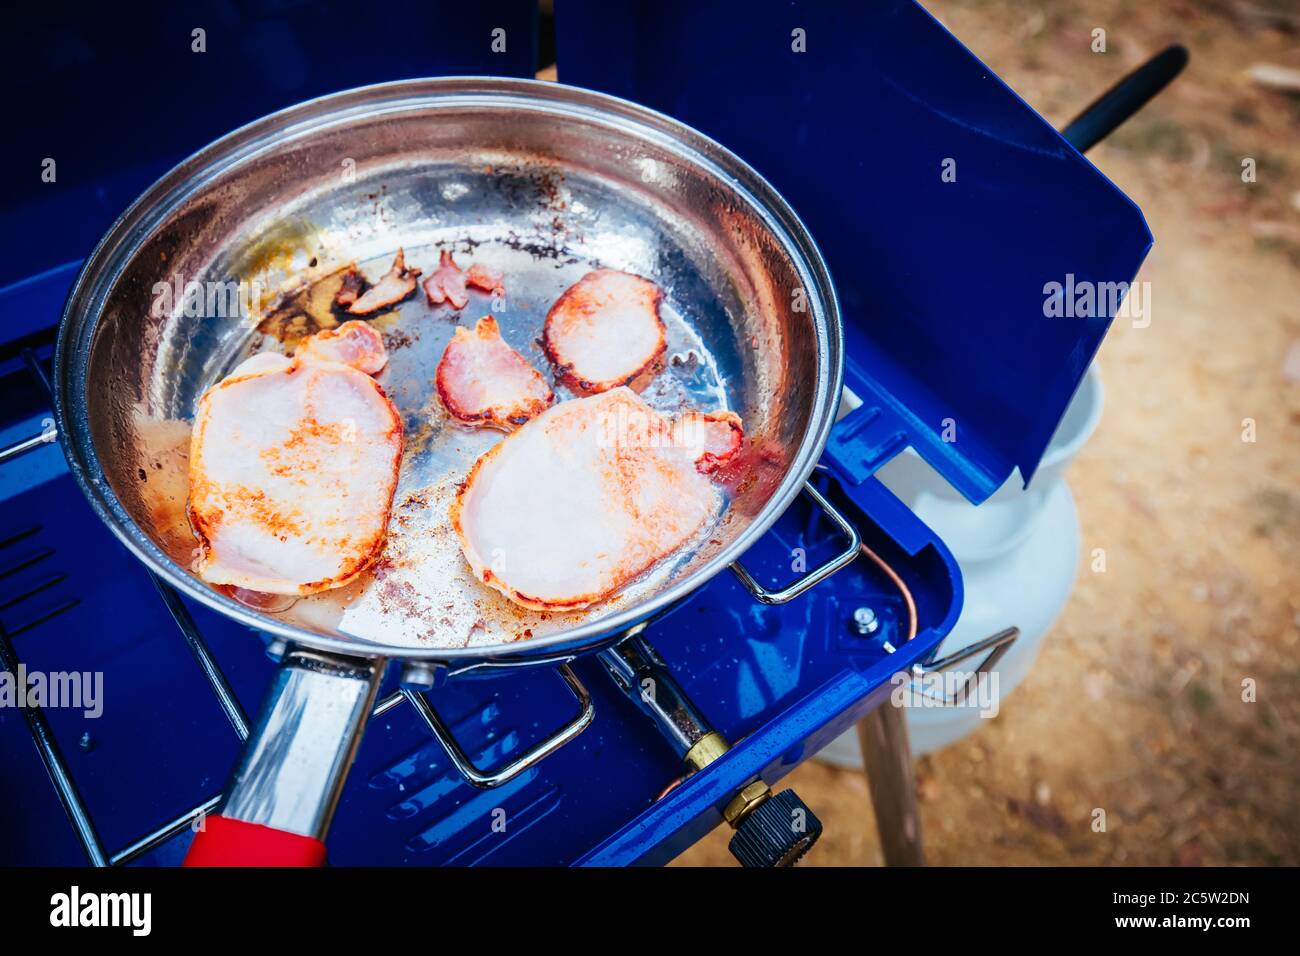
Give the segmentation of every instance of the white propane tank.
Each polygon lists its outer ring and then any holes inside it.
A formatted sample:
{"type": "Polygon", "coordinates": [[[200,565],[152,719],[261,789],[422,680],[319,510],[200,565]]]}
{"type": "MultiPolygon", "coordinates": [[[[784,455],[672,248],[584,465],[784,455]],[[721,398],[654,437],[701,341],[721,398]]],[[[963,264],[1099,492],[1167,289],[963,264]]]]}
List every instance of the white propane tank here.
{"type": "MultiPolygon", "coordinates": [[[[1065,470],[1094,431],[1102,411],[1103,389],[1095,366],[1087,373],[1050,443],[1029,488],[1023,488],[1018,470],[982,506],[971,505],[909,447],[880,469],[876,476],[947,544],[961,568],[966,599],[956,625],[940,646],[939,656],[947,656],[1005,628],[1017,626],[1021,633],[997,666],[999,703],[1003,702],[1026,675],[1036,658],[1043,637],[1067,602],[1078,570],[1081,537],[1073,498],[1064,480],[1065,470]]],[[[905,712],[914,755],[921,755],[945,747],[978,729],[983,721],[979,707],[912,707],[905,712]]],[[[837,766],[862,767],[856,731],[851,731],[831,743],[817,756],[837,766]]],[[[980,656],[958,665],[968,672],[980,665],[980,656]]]]}

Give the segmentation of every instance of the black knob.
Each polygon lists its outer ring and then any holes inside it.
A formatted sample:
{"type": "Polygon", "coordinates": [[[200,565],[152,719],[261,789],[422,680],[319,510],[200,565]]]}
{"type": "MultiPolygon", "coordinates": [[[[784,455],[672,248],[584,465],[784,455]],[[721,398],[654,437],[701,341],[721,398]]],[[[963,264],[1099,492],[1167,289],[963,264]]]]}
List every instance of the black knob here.
{"type": "Polygon", "coordinates": [[[729,849],[742,865],[748,867],[777,867],[794,865],[811,847],[822,833],[822,824],[792,789],[788,789],[771,796],[752,811],[737,829],[729,844],[729,849]]]}

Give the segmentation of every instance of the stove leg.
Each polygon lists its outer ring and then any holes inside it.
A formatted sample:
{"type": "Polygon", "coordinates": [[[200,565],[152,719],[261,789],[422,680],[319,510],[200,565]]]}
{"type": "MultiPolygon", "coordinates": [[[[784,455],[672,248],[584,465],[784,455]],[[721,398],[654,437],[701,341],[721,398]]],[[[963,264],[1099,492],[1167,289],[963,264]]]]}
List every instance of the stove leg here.
{"type": "Polygon", "coordinates": [[[885,862],[889,866],[918,866],[924,864],[920,820],[911,750],[903,709],[887,700],[859,721],[858,726],[860,744],[885,862]]]}

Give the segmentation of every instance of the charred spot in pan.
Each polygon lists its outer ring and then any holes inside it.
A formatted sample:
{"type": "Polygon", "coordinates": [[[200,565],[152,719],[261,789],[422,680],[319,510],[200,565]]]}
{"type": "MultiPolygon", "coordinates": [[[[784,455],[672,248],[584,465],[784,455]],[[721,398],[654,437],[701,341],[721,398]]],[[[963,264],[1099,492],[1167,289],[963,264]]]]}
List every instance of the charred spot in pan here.
{"type": "Polygon", "coordinates": [[[568,205],[563,195],[565,176],[563,170],[554,166],[522,165],[511,166],[486,167],[485,172],[494,177],[492,181],[497,190],[514,206],[532,207],[540,205],[544,209],[555,211],[565,211],[568,205]]]}
{"type": "Polygon", "coordinates": [[[418,335],[414,335],[399,328],[395,328],[383,332],[383,342],[386,350],[390,353],[413,345],[418,339],[418,335]]]}
{"type": "Polygon", "coordinates": [[[483,240],[478,239],[472,236],[457,237],[448,247],[449,251],[454,254],[461,254],[470,255],[480,246],[484,244],[483,240]]]}
{"type": "Polygon", "coordinates": [[[474,412],[462,410],[457,406],[453,411],[451,407],[455,403],[444,397],[444,403],[452,412],[454,418],[462,424],[472,424],[477,422],[488,421],[492,420],[492,411],[478,412],[474,412]]]}
{"type": "MultiPolygon", "coordinates": [[[[354,262],[321,276],[307,281],[281,294],[258,325],[257,332],[294,348],[301,340],[322,331],[333,329],[350,320],[373,320],[391,312],[395,303],[384,304],[361,316],[351,313],[348,309],[373,286],[357,268],[354,262]]],[[[396,330],[385,334],[385,346],[390,349],[405,347],[416,340],[410,335],[396,330]]]]}
{"type": "Polygon", "coordinates": [[[388,611],[397,613],[408,618],[426,619],[431,616],[432,610],[415,587],[408,582],[390,578],[382,583],[379,596],[382,606],[388,611]]]}
{"type": "Polygon", "coordinates": [[[303,311],[295,305],[290,304],[278,308],[260,322],[256,331],[290,345],[333,325],[323,325],[318,318],[303,311]]]}
{"type": "Polygon", "coordinates": [[[487,621],[480,617],[475,620],[471,625],[461,646],[468,647],[473,639],[476,633],[487,633],[488,629],[487,621]]]}
{"type": "Polygon", "coordinates": [[[582,264],[584,260],[570,251],[560,239],[561,233],[553,230],[549,235],[539,235],[525,236],[511,230],[503,241],[508,248],[528,254],[537,259],[547,259],[554,260],[556,266],[582,264]]]}
{"type": "Polygon", "coordinates": [[[430,503],[426,492],[421,491],[412,493],[407,496],[399,507],[403,510],[423,510],[427,508],[430,503]]]}
{"type": "Polygon", "coordinates": [[[371,567],[370,572],[374,581],[381,582],[398,567],[390,557],[385,554],[381,554],[371,567]]]}
{"type": "Polygon", "coordinates": [[[341,308],[336,302],[346,284],[360,282],[364,291],[365,281],[354,265],[350,264],[283,292],[272,305],[257,327],[257,332],[292,347],[302,339],[322,331],[335,328],[347,318],[345,307],[341,308]]]}

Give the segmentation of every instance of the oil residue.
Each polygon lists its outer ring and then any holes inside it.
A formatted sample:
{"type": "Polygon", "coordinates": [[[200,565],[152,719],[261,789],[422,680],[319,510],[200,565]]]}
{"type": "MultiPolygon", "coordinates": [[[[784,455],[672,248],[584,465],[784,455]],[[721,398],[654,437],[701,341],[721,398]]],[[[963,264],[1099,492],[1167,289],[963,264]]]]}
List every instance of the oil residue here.
{"type": "Polygon", "coordinates": [[[458,482],[448,479],[433,486],[400,494],[394,505],[384,550],[364,579],[349,587],[304,598],[291,610],[292,619],[310,626],[324,626],[398,645],[418,646],[473,647],[507,643],[569,628],[585,616],[580,613],[559,615],[522,608],[475,580],[463,556],[447,514],[458,482]]]}
{"type": "Polygon", "coordinates": [[[297,270],[297,259],[310,257],[319,245],[319,230],[312,222],[298,218],[284,218],[277,221],[261,233],[248,245],[234,253],[229,268],[230,273],[246,282],[274,273],[289,274],[297,270]]]}
{"type": "Polygon", "coordinates": [[[291,350],[304,338],[326,329],[336,328],[343,320],[334,304],[335,298],[342,287],[344,278],[353,267],[348,264],[280,295],[257,325],[257,332],[278,341],[291,350]]]}
{"type": "Polygon", "coordinates": [[[295,596],[289,595],[271,594],[228,585],[217,585],[216,589],[241,604],[251,609],[265,613],[281,613],[291,608],[299,599],[295,596]]]}

